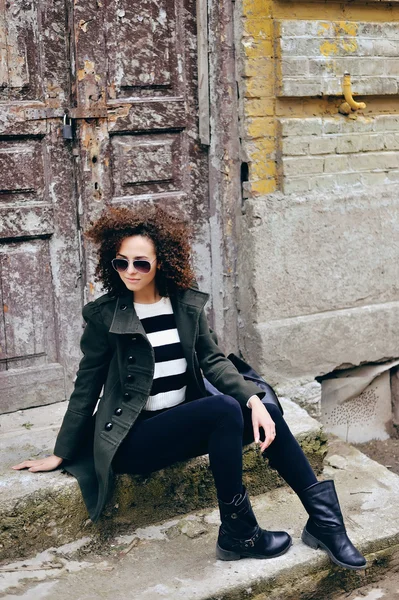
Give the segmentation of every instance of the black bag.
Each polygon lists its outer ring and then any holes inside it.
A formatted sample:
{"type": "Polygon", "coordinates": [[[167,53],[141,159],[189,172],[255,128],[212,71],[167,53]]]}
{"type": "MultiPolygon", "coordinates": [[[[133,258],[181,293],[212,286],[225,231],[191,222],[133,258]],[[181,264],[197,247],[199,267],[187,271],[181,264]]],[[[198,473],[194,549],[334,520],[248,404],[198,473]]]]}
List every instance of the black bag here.
{"type": "MultiPolygon", "coordinates": [[[[245,380],[252,381],[265,392],[265,396],[261,401],[266,404],[273,404],[279,408],[281,414],[284,414],[282,407],[273,389],[255,370],[242,359],[232,353],[227,357],[232,363],[245,380]]],[[[221,393],[204,377],[204,383],[207,391],[212,395],[216,395],[221,393]]]]}

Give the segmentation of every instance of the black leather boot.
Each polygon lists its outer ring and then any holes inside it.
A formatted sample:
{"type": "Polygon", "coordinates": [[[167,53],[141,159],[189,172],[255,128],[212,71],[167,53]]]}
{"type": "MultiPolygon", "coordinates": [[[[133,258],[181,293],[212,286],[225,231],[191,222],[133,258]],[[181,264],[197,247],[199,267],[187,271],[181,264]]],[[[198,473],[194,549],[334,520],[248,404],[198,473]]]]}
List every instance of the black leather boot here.
{"type": "Polygon", "coordinates": [[[347,535],[333,480],[327,480],[313,484],[300,493],[299,497],[310,517],[302,533],[302,542],[315,549],[320,548],[324,549],[335,564],[345,568],[357,570],[366,568],[366,560],[354,546],[347,535]]]}
{"type": "Polygon", "coordinates": [[[216,550],[216,555],[218,559],[227,561],[238,560],[244,557],[249,557],[262,559],[276,557],[285,553],[292,544],[292,540],[288,533],[267,531],[260,528],[254,514],[245,487],[242,494],[236,495],[231,503],[225,503],[219,500],[219,506],[221,522],[216,550]]]}

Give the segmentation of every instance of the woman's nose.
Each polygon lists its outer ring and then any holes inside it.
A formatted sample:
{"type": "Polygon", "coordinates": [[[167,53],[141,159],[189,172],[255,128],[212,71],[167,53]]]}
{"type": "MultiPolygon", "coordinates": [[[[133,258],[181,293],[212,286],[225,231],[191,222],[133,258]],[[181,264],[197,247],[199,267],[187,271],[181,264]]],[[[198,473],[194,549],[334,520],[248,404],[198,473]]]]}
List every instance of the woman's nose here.
{"type": "Polygon", "coordinates": [[[127,271],[128,274],[132,274],[137,273],[136,269],[134,268],[133,261],[129,261],[129,263],[127,271]]]}

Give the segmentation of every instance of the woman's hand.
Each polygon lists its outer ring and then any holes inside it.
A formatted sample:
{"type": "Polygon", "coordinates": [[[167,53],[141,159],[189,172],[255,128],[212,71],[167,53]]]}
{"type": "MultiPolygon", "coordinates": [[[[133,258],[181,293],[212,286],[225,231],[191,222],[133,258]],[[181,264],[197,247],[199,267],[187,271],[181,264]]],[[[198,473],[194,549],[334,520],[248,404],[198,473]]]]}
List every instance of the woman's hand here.
{"type": "Polygon", "coordinates": [[[11,468],[15,470],[19,470],[27,468],[31,472],[50,471],[54,470],[60,466],[63,461],[63,459],[54,455],[52,455],[42,459],[32,460],[27,460],[20,463],[16,465],[11,467],[11,468]]]}
{"type": "Polygon", "coordinates": [[[276,435],[275,424],[267,410],[259,397],[255,395],[249,399],[248,404],[252,412],[252,420],[255,443],[260,443],[260,448],[262,452],[274,441],[276,435]],[[262,443],[260,440],[259,429],[261,428],[265,431],[265,439],[262,443]]]}

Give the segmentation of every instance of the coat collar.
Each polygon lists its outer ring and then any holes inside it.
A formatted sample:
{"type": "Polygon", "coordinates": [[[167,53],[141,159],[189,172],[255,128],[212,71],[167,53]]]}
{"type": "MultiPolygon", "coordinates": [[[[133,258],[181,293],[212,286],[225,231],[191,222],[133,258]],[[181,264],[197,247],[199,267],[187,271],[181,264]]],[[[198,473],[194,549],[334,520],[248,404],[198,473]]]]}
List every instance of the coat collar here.
{"type": "MultiPolygon", "coordinates": [[[[138,334],[146,335],[140,320],[138,317],[134,308],[132,292],[128,292],[117,298],[112,321],[109,332],[117,334],[138,334]]],[[[194,288],[190,288],[182,292],[171,298],[177,324],[179,327],[179,315],[181,310],[185,310],[188,307],[195,313],[201,312],[209,298],[209,294],[203,292],[194,288]]]]}

